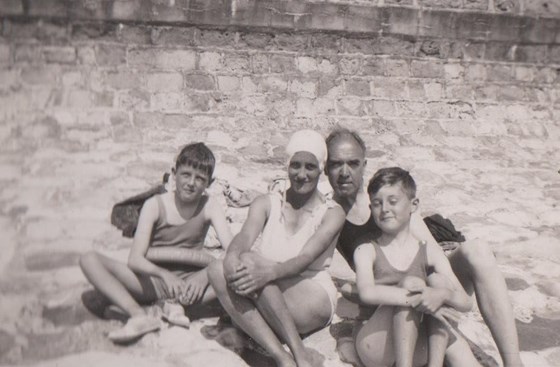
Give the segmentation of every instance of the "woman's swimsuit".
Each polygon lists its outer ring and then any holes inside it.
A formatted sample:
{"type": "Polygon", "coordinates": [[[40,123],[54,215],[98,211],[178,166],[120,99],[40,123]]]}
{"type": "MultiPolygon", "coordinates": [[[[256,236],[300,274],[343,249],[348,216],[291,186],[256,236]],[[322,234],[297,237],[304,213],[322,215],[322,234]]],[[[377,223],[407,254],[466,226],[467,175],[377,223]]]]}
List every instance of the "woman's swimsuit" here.
{"type": "MultiPolygon", "coordinates": [[[[285,200],[279,193],[270,193],[268,195],[270,202],[270,213],[262,233],[261,242],[255,246],[254,250],[262,256],[270,260],[277,262],[283,262],[297,256],[304,247],[307,242],[318,229],[327,210],[338,205],[334,201],[327,199],[321,204],[315,207],[312,211],[310,216],[296,233],[292,234],[288,234],[285,227],[282,212],[283,205],[285,200]]],[[[331,316],[329,323],[334,315],[336,308],[337,294],[337,290],[327,270],[330,265],[336,244],[334,240],[326,250],[300,274],[303,278],[315,280],[326,292],[329,298],[331,305],[331,316]]]]}

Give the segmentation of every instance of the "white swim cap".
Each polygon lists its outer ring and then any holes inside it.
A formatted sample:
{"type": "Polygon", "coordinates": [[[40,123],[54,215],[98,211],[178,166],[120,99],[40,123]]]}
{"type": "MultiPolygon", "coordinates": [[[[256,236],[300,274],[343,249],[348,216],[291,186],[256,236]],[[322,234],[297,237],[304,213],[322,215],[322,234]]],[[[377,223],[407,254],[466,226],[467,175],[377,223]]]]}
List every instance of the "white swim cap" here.
{"type": "Polygon", "coordinates": [[[315,156],[319,164],[319,168],[323,170],[327,157],[327,147],[324,139],[318,132],[311,130],[300,130],[293,134],[289,142],[286,147],[286,152],[288,156],[288,166],[294,154],[301,151],[308,152],[315,156]]]}

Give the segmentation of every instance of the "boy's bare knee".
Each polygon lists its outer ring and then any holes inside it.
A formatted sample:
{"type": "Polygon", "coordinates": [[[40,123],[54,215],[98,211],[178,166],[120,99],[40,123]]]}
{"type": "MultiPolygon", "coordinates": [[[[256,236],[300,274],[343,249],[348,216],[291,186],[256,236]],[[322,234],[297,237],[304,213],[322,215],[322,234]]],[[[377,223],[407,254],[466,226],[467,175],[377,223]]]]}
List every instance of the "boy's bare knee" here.
{"type": "Polygon", "coordinates": [[[435,288],[439,288],[454,289],[454,287],[450,280],[446,277],[440,274],[436,273],[433,273],[428,276],[427,281],[428,286],[435,288]]]}
{"type": "Polygon", "coordinates": [[[406,276],[399,282],[399,286],[402,288],[408,289],[409,290],[413,290],[424,287],[426,286],[426,282],[422,279],[418,277],[414,276],[406,276]]]}
{"type": "Polygon", "coordinates": [[[224,278],[223,261],[221,260],[216,260],[209,264],[206,269],[207,269],[207,275],[210,283],[214,288],[216,291],[219,287],[219,283],[220,285],[222,280],[226,279],[224,278]]]}
{"type": "Polygon", "coordinates": [[[88,251],[80,256],[79,262],[80,268],[84,269],[88,268],[99,261],[99,255],[94,251],[88,251]]]}

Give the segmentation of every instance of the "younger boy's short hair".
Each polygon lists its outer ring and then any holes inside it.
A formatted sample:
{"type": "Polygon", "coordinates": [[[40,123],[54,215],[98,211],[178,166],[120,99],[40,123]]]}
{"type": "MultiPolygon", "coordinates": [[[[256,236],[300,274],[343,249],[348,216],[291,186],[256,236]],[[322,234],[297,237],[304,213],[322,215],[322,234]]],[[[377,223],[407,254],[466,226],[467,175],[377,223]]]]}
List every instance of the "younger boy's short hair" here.
{"type": "Polygon", "coordinates": [[[198,142],[189,144],[183,147],[176,160],[175,169],[182,165],[186,165],[206,172],[209,178],[211,180],[215,166],[215,157],[211,150],[202,142],[198,142]]]}
{"type": "Polygon", "coordinates": [[[409,172],[399,167],[389,167],[380,169],[376,172],[370,180],[367,189],[368,195],[374,195],[384,186],[389,185],[391,186],[400,182],[404,191],[409,199],[412,199],[416,197],[416,184],[409,172]]]}

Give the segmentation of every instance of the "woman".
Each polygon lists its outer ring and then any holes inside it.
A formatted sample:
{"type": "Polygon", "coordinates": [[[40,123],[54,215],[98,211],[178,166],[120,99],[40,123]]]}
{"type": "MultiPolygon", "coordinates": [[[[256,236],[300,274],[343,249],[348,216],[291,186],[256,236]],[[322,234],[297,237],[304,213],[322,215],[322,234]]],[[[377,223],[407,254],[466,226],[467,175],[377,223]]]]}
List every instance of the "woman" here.
{"type": "Polygon", "coordinates": [[[327,150],[324,140],[316,131],[302,130],[293,135],[286,149],[288,156],[288,173],[290,186],[284,195],[273,193],[257,197],[250,207],[248,217],[239,233],[234,237],[223,261],[211,264],[209,271],[210,281],[221,303],[237,325],[268,351],[278,366],[311,366],[300,335],[329,325],[335,310],[337,293],[327,269],[330,264],[336,243],[336,238],[344,222],[345,214],[341,207],[324,197],[316,188],[326,160],[327,150]],[[293,354],[285,351],[281,343],[286,343],[293,354]],[[262,232],[261,242],[255,246],[255,242],[262,232]]]}

